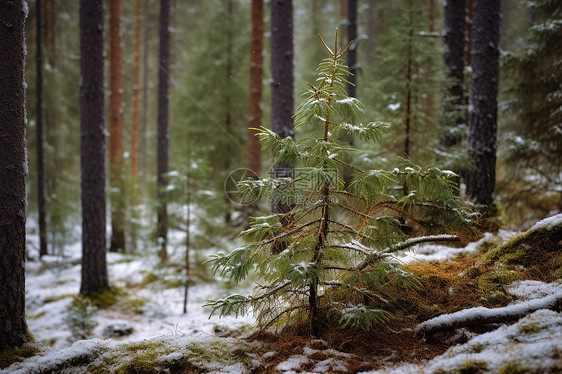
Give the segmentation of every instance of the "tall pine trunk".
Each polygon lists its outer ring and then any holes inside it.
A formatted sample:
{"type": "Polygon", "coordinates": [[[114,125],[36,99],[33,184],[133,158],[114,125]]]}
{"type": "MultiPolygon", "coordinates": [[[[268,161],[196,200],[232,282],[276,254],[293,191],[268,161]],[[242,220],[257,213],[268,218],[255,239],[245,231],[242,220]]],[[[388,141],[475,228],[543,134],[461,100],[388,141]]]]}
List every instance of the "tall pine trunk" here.
{"type": "Polygon", "coordinates": [[[104,51],[103,28],[104,17],[103,10],[103,0],[80,0],[80,62],[81,76],[80,95],[81,117],[81,162],[82,214],[82,276],[80,292],[86,294],[101,292],[108,288],[108,281],[106,261],[106,211],[105,180],[105,139],[104,116],[104,51]]]}
{"type": "Polygon", "coordinates": [[[24,25],[26,14],[23,1],[0,1],[0,77],[2,84],[0,91],[0,257],[0,352],[10,347],[21,346],[27,339],[27,328],[25,320],[25,298],[26,190],[26,174],[27,164],[25,143],[26,121],[25,113],[24,52],[24,25]]]}
{"type": "Polygon", "coordinates": [[[43,55],[42,50],[43,30],[42,0],[36,0],[36,17],[37,21],[36,28],[37,35],[36,40],[37,49],[36,50],[36,131],[37,153],[37,182],[38,204],[38,220],[40,245],[39,252],[40,256],[48,254],[47,241],[46,214],[45,167],[44,156],[43,111],[43,55]]]}
{"type": "Polygon", "coordinates": [[[261,107],[263,87],[263,56],[264,22],[264,5],[263,0],[252,0],[252,20],[251,43],[250,68],[250,92],[249,115],[248,146],[248,169],[253,173],[256,178],[261,174],[261,145],[254,129],[260,128],[262,119],[262,111],[261,107]]]}
{"type": "Polygon", "coordinates": [[[121,0],[109,0],[110,9],[109,32],[110,46],[109,50],[110,86],[110,148],[109,157],[110,161],[111,209],[111,220],[112,232],[110,246],[110,251],[117,252],[125,252],[125,217],[124,170],[123,123],[123,87],[122,45],[121,30],[121,10],[122,4],[121,0]]]}
{"type": "Polygon", "coordinates": [[[466,0],[447,0],[445,5],[444,62],[446,71],[446,75],[449,80],[449,85],[444,96],[442,108],[441,125],[442,135],[440,141],[444,147],[449,147],[458,144],[462,139],[462,135],[456,128],[465,122],[464,103],[464,66],[465,56],[466,0]]]}
{"type": "MultiPolygon", "coordinates": [[[[293,11],[292,0],[276,0],[271,3],[271,72],[272,76],[271,99],[271,111],[272,130],[282,138],[289,137],[294,138],[294,122],[292,117],[294,110],[293,81],[293,11]]],[[[283,214],[288,213],[291,209],[289,203],[280,197],[276,197],[272,209],[274,213],[283,214]]],[[[281,177],[290,176],[294,170],[286,165],[274,165],[273,170],[273,177],[281,177]]],[[[278,248],[274,251],[279,251],[283,248],[278,248]]]]}
{"type": "Polygon", "coordinates": [[[169,67],[170,45],[170,34],[169,30],[170,20],[170,0],[160,0],[159,40],[158,111],[157,159],[157,236],[160,248],[159,251],[159,256],[162,262],[166,262],[168,257],[167,250],[168,220],[166,194],[165,190],[167,185],[166,175],[168,171],[168,145],[169,99],[168,95],[169,89],[169,67]]]}
{"type": "Polygon", "coordinates": [[[472,60],[472,81],[470,99],[470,124],[468,138],[468,153],[475,168],[469,172],[467,180],[467,191],[475,203],[489,206],[493,201],[493,196],[495,185],[496,146],[497,128],[497,100],[499,77],[499,49],[500,21],[501,13],[500,0],[474,0],[474,6],[472,60]]]}

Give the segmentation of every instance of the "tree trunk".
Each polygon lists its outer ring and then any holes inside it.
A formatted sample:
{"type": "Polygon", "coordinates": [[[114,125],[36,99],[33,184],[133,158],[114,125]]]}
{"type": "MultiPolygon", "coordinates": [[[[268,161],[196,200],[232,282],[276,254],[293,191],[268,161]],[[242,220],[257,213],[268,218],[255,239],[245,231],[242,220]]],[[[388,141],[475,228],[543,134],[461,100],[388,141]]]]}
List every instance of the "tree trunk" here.
{"type": "Polygon", "coordinates": [[[148,73],[149,69],[148,52],[149,29],[148,20],[149,0],[144,0],[143,9],[144,16],[143,37],[143,41],[142,72],[143,76],[142,81],[142,109],[141,124],[139,140],[139,171],[144,185],[146,170],[146,148],[147,124],[148,120],[147,116],[148,108],[148,73]]]}
{"type": "Polygon", "coordinates": [[[37,34],[36,43],[37,47],[36,52],[36,118],[37,166],[37,181],[38,203],[38,210],[39,240],[40,238],[39,255],[42,256],[48,254],[47,243],[46,215],[45,208],[46,200],[45,183],[44,150],[43,119],[43,72],[42,37],[43,33],[42,22],[43,15],[42,13],[41,0],[36,0],[36,15],[37,23],[36,28],[37,34]]]}
{"type": "Polygon", "coordinates": [[[462,136],[459,132],[454,130],[460,125],[465,123],[464,102],[464,64],[465,54],[466,0],[447,0],[445,6],[444,63],[447,77],[450,81],[449,85],[443,99],[441,122],[441,126],[443,133],[440,140],[443,147],[451,147],[461,142],[462,136]]]}
{"type": "Polygon", "coordinates": [[[252,0],[252,24],[251,45],[250,68],[250,92],[249,115],[248,146],[248,168],[252,173],[252,177],[258,178],[261,172],[261,146],[255,130],[252,128],[259,128],[262,121],[262,111],[261,109],[263,86],[262,82],[263,78],[263,45],[264,23],[264,7],[263,0],[252,0]]]}
{"type": "Polygon", "coordinates": [[[474,5],[472,64],[472,80],[470,100],[470,124],[468,136],[468,153],[475,168],[468,173],[467,184],[467,191],[476,204],[488,205],[492,203],[495,183],[496,146],[497,126],[497,101],[499,74],[499,54],[500,0],[475,0],[474,5]]]}
{"type": "MultiPolygon", "coordinates": [[[[271,72],[272,76],[271,99],[271,111],[272,130],[282,138],[289,137],[294,138],[294,122],[292,117],[294,110],[293,81],[293,11],[292,0],[276,0],[271,2],[271,72]]],[[[293,169],[284,165],[275,165],[273,169],[273,177],[292,177],[293,169]]],[[[288,213],[291,209],[287,201],[277,198],[273,205],[273,212],[280,214],[288,213]]]]}
{"type": "Polygon", "coordinates": [[[368,7],[368,16],[367,20],[368,34],[367,60],[367,62],[371,67],[373,64],[373,57],[375,41],[375,0],[369,0],[368,7]]]}
{"type": "Polygon", "coordinates": [[[47,55],[48,61],[50,65],[54,66],[56,61],[55,27],[56,14],[55,7],[55,0],[44,0],[45,7],[43,8],[44,28],[45,41],[45,45],[47,49],[47,55]]]}
{"type": "Polygon", "coordinates": [[[24,24],[27,13],[23,1],[0,1],[0,79],[1,83],[0,98],[0,269],[0,352],[9,347],[21,346],[27,339],[27,328],[25,318],[25,296],[26,192],[26,174],[27,164],[25,143],[26,121],[25,113],[24,52],[25,39],[24,32],[24,24]]]}
{"type": "Polygon", "coordinates": [[[357,0],[347,0],[347,18],[348,22],[347,27],[347,37],[348,43],[352,43],[347,53],[347,65],[352,75],[348,76],[347,92],[349,97],[356,97],[357,71],[357,48],[358,44],[357,35],[357,0]]]}
{"type": "Polygon", "coordinates": [[[138,154],[139,122],[140,92],[140,56],[141,22],[141,0],[135,0],[135,15],[134,19],[135,27],[133,61],[133,104],[132,115],[131,138],[131,176],[133,180],[133,183],[136,182],[138,175],[138,154]]]}
{"type": "Polygon", "coordinates": [[[106,262],[106,214],[105,181],[105,139],[104,116],[104,56],[103,23],[104,19],[103,8],[103,0],[80,0],[80,57],[81,79],[80,91],[81,121],[81,173],[82,203],[82,279],[80,291],[83,295],[95,292],[102,292],[108,288],[108,282],[106,262]]]}
{"type": "Polygon", "coordinates": [[[110,251],[115,252],[125,252],[125,214],[124,173],[123,122],[123,78],[122,55],[121,20],[121,10],[122,4],[121,0],[109,0],[110,9],[109,32],[110,46],[109,50],[110,86],[110,148],[109,157],[110,161],[111,209],[111,219],[112,231],[110,247],[110,251]]]}
{"type": "Polygon", "coordinates": [[[159,38],[159,66],[158,99],[158,119],[157,152],[157,200],[158,204],[157,211],[157,235],[160,247],[159,256],[162,262],[167,261],[167,244],[168,220],[166,194],[165,190],[167,185],[166,175],[168,171],[168,140],[169,104],[169,67],[170,45],[170,34],[169,30],[170,20],[170,0],[161,0],[160,5],[159,38]]]}

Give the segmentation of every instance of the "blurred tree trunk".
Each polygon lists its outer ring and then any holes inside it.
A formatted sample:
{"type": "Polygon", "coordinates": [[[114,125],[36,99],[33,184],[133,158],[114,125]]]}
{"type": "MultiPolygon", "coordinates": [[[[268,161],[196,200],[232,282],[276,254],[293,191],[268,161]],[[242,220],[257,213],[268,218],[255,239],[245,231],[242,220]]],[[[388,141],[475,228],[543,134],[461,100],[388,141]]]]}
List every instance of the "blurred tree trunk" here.
{"type": "Polygon", "coordinates": [[[168,145],[169,99],[168,95],[169,91],[169,77],[170,35],[169,29],[170,23],[170,0],[160,0],[160,7],[159,36],[159,58],[158,93],[158,120],[157,153],[157,236],[160,248],[159,251],[159,256],[162,262],[166,262],[168,257],[167,250],[168,218],[167,210],[166,191],[167,182],[166,177],[168,170],[168,145]]]}
{"type": "Polygon", "coordinates": [[[368,7],[368,16],[367,20],[368,36],[367,58],[367,62],[371,67],[373,64],[373,57],[375,41],[375,0],[369,0],[368,7]]]}
{"type": "Polygon", "coordinates": [[[138,175],[138,153],[139,125],[140,90],[140,61],[141,29],[141,0],[135,0],[135,12],[134,21],[135,27],[133,61],[133,104],[132,115],[131,138],[131,176],[134,184],[137,179],[138,175]]]}
{"type": "Polygon", "coordinates": [[[36,0],[36,18],[37,22],[36,27],[36,91],[36,120],[37,164],[37,182],[38,204],[38,215],[39,237],[40,241],[39,252],[40,256],[48,254],[47,241],[46,216],[45,206],[46,204],[45,178],[44,146],[43,123],[43,63],[42,46],[43,24],[42,20],[43,16],[41,4],[42,0],[36,0]]]}
{"type": "Polygon", "coordinates": [[[142,81],[142,112],[140,128],[139,143],[139,172],[141,176],[143,185],[144,184],[147,171],[146,166],[146,152],[147,146],[146,142],[148,117],[147,115],[148,111],[148,76],[149,66],[148,55],[149,27],[148,20],[149,0],[144,0],[143,9],[144,16],[143,35],[142,73],[143,76],[142,81]]]}
{"type": "Polygon", "coordinates": [[[0,51],[0,78],[2,82],[0,93],[0,259],[0,352],[11,347],[20,346],[28,340],[25,316],[25,291],[26,229],[26,172],[27,166],[25,142],[25,134],[26,128],[25,117],[24,56],[24,25],[26,16],[23,1],[0,1],[0,51]]]}
{"type": "Polygon", "coordinates": [[[357,48],[358,44],[357,35],[357,0],[347,0],[347,36],[348,44],[352,43],[347,53],[347,59],[346,63],[352,75],[348,76],[347,94],[351,97],[356,97],[357,87],[356,89],[357,81],[357,48]]]}
{"type": "Polygon", "coordinates": [[[139,188],[138,187],[139,132],[140,92],[141,88],[140,84],[140,56],[141,34],[141,0],[135,0],[135,8],[134,23],[135,27],[133,59],[133,101],[131,131],[131,192],[130,213],[132,225],[130,225],[131,231],[131,242],[133,252],[136,248],[137,244],[137,228],[138,214],[137,209],[139,188]]]}
{"type": "Polygon", "coordinates": [[[81,118],[81,171],[82,205],[82,274],[80,293],[85,294],[103,292],[109,285],[108,281],[106,259],[106,207],[105,184],[105,138],[104,115],[104,54],[103,25],[104,19],[103,0],[80,0],[80,65],[81,75],[80,96],[81,118]]]}
{"type": "Polygon", "coordinates": [[[47,55],[48,63],[54,67],[56,60],[55,27],[56,14],[55,7],[55,0],[45,0],[44,3],[43,13],[44,25],[45,44],[47,51],[47,55]]]}
{"type": "Polygon", "coordinates": [[[475,0],[474,5],[472,59],[472,82],[470,96],[470,124],[468,136],[468,153],[475,168],[468,173],[467,184],[467,191],[476,204],[489,205],[493,202],[495,183],[496,146],[497,128],[497,101],[499,77],[499,38],[501,9],[499,0],[475,0]]]}
{"type": "Polygon", "coordinates": [[[445,147],[451,147],[461,142],[462,138],[462,133],[458,131],[458,127],[466,122],[464,108],[464,73],[465,51],[466,7],[466,0],[447,0],[445,5],[444,56],[444,63],[446,71],[446,75],[449,81],[447,89],[443,99],[441,120],[441,124],[442,135],[440,139],[441,144],[445,147]]]}
{"type": "Polygon", "coordinates": [[[110,47],[109,52],[110,88],[110,150],[109,154],[110,166],[110,181],[111,191],[110,195],[111,209],[111,220],[112,232],[110,244],[110,251],[115,252],[125,252],[125,209],[124,176],[123,117],[123,77],[122,54],[121,21],[121,10],[122,4],[121,0],[109,0],[110,9],[109,30],[110,47]]]}
{"type": "Polygon", "coordinates": [[[263,82],[263,55],[264,21],[264,7],[263,0],[252,0],[252,25],[251,44],[250,67],[250,92],[249,115],[248,146],[248,169],[253,172],[253,177],[259,177],[261,170],[261,146],[255,130],[251,128],[260,128],[262,120],[262,111],[261,106],[262,102],[263,82]]]}
{"type": "MultiPolygon", "coordinates": [[[[271,2],[271,68],[272,76],[271,99],[271,111],[272,130],[278,134],[281,138],[290,137],[294,138],[294,122],[292,117],[294,112],[293,79],[293,13],[292,0],[280,0],[271,2]]],[[[272,207],[273,213],[284,214],[289,212],[291,208],[287,201],[277,198],[272,207]]],[[[291,177],[293,169],[284,165],[274,165],[273,170],[273,177],[291,177]]]]}

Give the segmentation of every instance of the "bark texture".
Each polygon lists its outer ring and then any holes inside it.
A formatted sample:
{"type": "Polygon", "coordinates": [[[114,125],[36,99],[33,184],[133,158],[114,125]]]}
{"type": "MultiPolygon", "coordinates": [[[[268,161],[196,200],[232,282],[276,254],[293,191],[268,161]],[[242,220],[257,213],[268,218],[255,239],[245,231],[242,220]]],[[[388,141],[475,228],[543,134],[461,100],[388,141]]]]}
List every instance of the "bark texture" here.
{"type": "Polygon", "coordinates": [[[501,12],[500,0],[474,0],[472,64],[472,80],[470,98],[470,124],[468,138],[468,153],[475,168],[469,174],[467,180],[467,191],[475,203],[485,205],[492,204],[495,185],[496,144],[497,130],[497,101],[499,74],[499,37],[501,12]]]}
{"type": "Polygon", "coordinates": [[[27,167],[25,144],[26,119],[25,114],[24,61],[24,23],[26,15],[23,0],[0,1],[0,87],[0,159],[0,327],[0,350],[21,345],[26,341],[25,296],[26,188],[25,183],[27,167]]]}
{"type": "Polygon", "coordinates": [[[449,130],[465,122],[465,114],[463,108],[465,102],[464,97],[464,73],[465,51],[466,5],[466,0],[446,0],[445,9],[444,58],[444,63],[446,71],[446,75],[449,80],[449,85],[444,96],[443,110],[441,124],[443,132],[441,139],[441,145],[448,147],[458,144],[462,138],[461,134],[454,131],[449,130]]]}
{"type": "Polygon", "coordinates": [[[38,204],[38,218],[40,245],[39,252],[40,256],[48,254],[47,247],[46,212],[45,208],[46,204],[44,153],[43,117],[43,56],[42,52],[43,28],[42,0],[36,0],[36,18],[37,22],[36,29],[36,91],[36,108],[37,166],[37,182],[38,204]]]}
{"type": "Polygon", "coordinates": [[[263,0],[252,0],[252,19],[250,69],[250,92],[249,115],[248,146],[248,169],[252,171],[255,177],[259,176],[261,172],[261,145],[256,135],[256,131],[251,128],[260,128],[262,119],[262,111],[261,107],[263,88],[263,56],[264,22],[264,5],[263,0]]]}
{"type": "Polygon", "coordinates": [[[165,193],[165,189],[167,184],[166,177],[168,170],[168,146],[169,98],[168,94],[169,90],[169,67],[170,45],[170,34],[169,30],[170,18],[170,0],[160,0],[160,7],[159,36],[159,50],[158,117],[157,154],[157,199],[158,203],[157,214],[157,235],[160,247],[159,254],[160,258],[164,263],[167,259],[167,244],[168,222],[167,205],[165,193]]]}
{"type": "Polygon", "coordinates": [[[82,279],[80,293],[87,294],[103,291],[108,288],[108,282],[106,260],[105,154],[104,115],[104,78],[103,0],[80,0],[80,58],[81,80],[80,92],[81,120],[81,176],[82,198],[82,279]]]}
{"type": "MultiPolygon", "coordinates": [[[[294,112],[293,79],[293,9],[292,0],[273,0],[271,3],[271,71],[272,75],[271,90],[272,130],[278,134],[281,138],[290,137],[294,138],[294,122],[292,117],[294,112]]],[[[293,170],[283,165],[276,165],[273,169],[273,177],[287,177],[292,175],[293,170]]],[[[291,209],[287,202],[278,198],[273,204],[273,213],[287,213],[291,209]]]]}
{"type": "Polygon", "coordinates": [[[110,247],[110,251],[119,252],[125,252],[125,219],[124,172],[123,121],[123,78],[121,24],[121,12],[122,4],[121,0],[109,0],[110,9],[109,32],[110,45],[109,52],[110,90],[110,150],[109,154],[110,164],[111,203],[111,219],[112,231],[110,247]]]}

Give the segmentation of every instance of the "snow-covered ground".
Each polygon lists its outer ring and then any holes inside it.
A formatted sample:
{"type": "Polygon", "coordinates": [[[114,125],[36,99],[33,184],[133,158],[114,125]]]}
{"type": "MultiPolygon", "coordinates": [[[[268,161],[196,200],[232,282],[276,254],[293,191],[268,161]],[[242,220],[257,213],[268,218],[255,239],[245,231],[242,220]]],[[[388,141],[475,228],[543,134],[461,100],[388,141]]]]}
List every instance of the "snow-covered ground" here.
{"type": "MultiPolygon", "coordinates": [[[[110,285],[125,291],[126,295],[118,297],[118,303],[113,307],[98,309],[93,315],[93,319],[97,325],[88,337],[93,338],[104,338],[108,334],[103,332],[114,324],[125,324],[132,330],[131,334],[119,337],[120,341],[136,341],[148,338],[170,335],[213,335],[215,330],[228,331],[243,330],[253,325],[254,321],[251,317],[227,318],[209,317],[211,309],[203,307],[207,300],[224,296],[229,292],[216,283],[207,283],[199,282],[189,288],[188,296],[187,313],[183,314],[184,286],[176,285],[182,279],[181,275],[160,267],[158,258],[154,255],[149,257],[108,253],[107,258],[110,285]],[[160,280],[147,284],[145,277],[155,277],[160,280]],[[165,283],[173,284],[169,289],[165,283]]],[[[79,293],[81,274],[80,258],[82,249],[78,243],[65,249],[64,256],[45,256],[40,260],[27,261],[26,292],[26,302],[28,326],[37,341],[56,348],[68,347],[72,342],[71,332],[67,320],[73,297],[79,293]]],[[[171,232],[171,242],[183,240],[181,234],[171,232]]]]}
{"type": "MultiPolygon", "coordinates": [[[[118,352],[124,349],[142,351],[141,345],[150,341],[157,345],[158,360],[163,363],[170,362],[179,357],[189,357],[197,367],[208,372],[245,373],[265,364],[277,354],[260,343],[248,343],[240,339],[220,337],[234,331],[249,332],[254,322],[251,317],[209,318],[210,309],[203,307],[207,299],[215,299],[232,292],[215,283],[200,282],[189,288],[188,313],[183,315],[183,286],[163,287],[168,279],[178,281],[178,273],[170,273],[169,269],[159,267],[156,256],[137,256],[108,253],[108,271],[112,285],[127,291],[114,306],[93,312],[91,319],[98,325],[88,334],[88,339],[72,344],[72,333],[68,323],[69,309],[74,296],[78,294],[80,281],[80,244],[65,248],[64,257],[50,256],[28,261],[26,291],[28,326],[38,342],[50,347],[39,355],[0,371],[0,373],[37,373],[39,369],[60,372],[88,372],[91,368],[104,363],[123,365],[124,360],[118,352]],[[66,359],[79,357],[89,364],[62,370],[60,364],[66,359]],[[123,336],[109,336],[113,328],[131,333],[123,336]],[[159,281],[145,282],[148,273],[154,274],[159,281]],[[208,350],[205,361],[197,357],[203,350],[208,350]],[[126,342],[125,346],[117,341],[126,342]]],[[[501,324],[493,331],[478,335],[467,332],[468,342],[450,348],[443,354],[425,362],[394,364],[369,373],[562,373],[562,314],[551,310],[540,309],[510,325],[501,324]]],[[[274,365],[274,371],[279,373],[330,372],[348,372],[346,362],[352,355],[327,348],[319,348],[318,344],[306,347],[274,365]]],[[[476,251],[482,242],[503,242],[516,233],[501,231],[496,235],[488,234],[480,241],[461,248],[433,245],[419,246],[402,256],[401,260],[408,263],[441,261],[476,251]]],[[[533,281],[520,281],[513,284],[506,290],[517,299],[511,306],[516,309],[530,303],[562,293],[562,284],[533,281]]],[[[534,226],[539,227],[560,222],[562,215],[558,215],[534,226]]],[[[182,242],[181,234],[175,233],[171,241],[182,242]]],[[[30,235],[30,247],[36,246],[36,237],[30,235]]]]}

